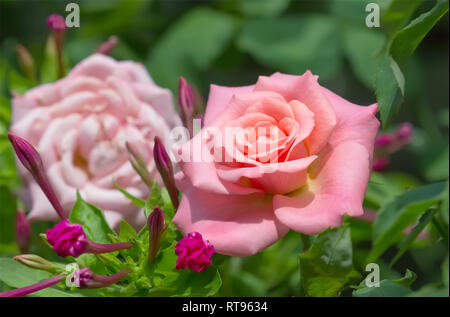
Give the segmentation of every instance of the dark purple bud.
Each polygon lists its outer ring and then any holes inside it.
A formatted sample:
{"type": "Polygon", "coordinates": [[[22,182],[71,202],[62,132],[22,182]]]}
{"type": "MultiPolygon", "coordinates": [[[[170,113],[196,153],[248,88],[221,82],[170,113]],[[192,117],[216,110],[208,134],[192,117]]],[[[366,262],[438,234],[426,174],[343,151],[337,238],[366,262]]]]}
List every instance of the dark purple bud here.
{"type": "Polygon", "coordinates": [[[60,15],[56,14],[51,14],[53,15],[48,16],[47,21],[47,25],[52,31],[57,32],[64,32],[66,29],[65,19],[60,15]]]}
{"type": "Polygon", "coordinates": [[[21,252],[22,253],[27,253],[29,249],[29,247],[31,240],[31,228],[30,224],[27,219],[25,214],[20,210],[17,210],[16,223],[15,222],[16,236],[16,240],[18,245],[21,252]]]}
{"type": "Polygon", "coordinates": [[[104,276],[93,273],[89,268],[83,268],[74,272],[72,278],[72,282],[76,287],[83,288],[101,288],[109,286],[113,284],[117,283],[127,276],[131,271],[127,269],[121,271],[121,272],[108,276],[104,276]]]}
{"type": "Polygon", "coordinates": [[[195,106],[195,101],[193,92],[186,80],[182,76],[179,80],[178,99],[178,111],[181,118],[186,128],[188,128],[191,137],[193,136],[192,129],[193,123],[192,123],[195,106]]]}
{"type": "Polygon", "coordinates": [[[164,219],[164,214],[162,210],[157,206],[149,216],[147,223],[148,224],[149,238],[149,248],[148,259],[149,263],[152,263],[156,256],[159,246],[160,238],[163,233],[165,228],[164,219]]]}
{"type": "Polygon", "coordinates": [[[51,278],[37,283],[29,286],[4,292],[0,292],[0,297],[21,297],[41,290],[52,286],[57,284],[66,278],[66,274],[60,274],[51,278]]]}
{"type": "Polygon", "coordinates": [[[153,153],[156,166],[161,176],[170,196],[172,202],[176,210],[179,204],[178,199],[178,192],[176,188],[172,163],[168,154],[165,148],[160,139],[156,136],[154,140],[154,146],[153,153]]]}
{"type": "Polygon", "coordinates": [[[9,132],[8,134],[9,139],[15,151],[17,156],[25,168],[28,170],[42,190],[50,202],[61,219],[65,219],[67,218],[66,214],[61,205],[51,185],[45,172],[41,158],[39,154],[33,146],[25,140],[9,132]]]}
{"type": "Polygon", "coordinates": [[[86,235],[81,225],[77,223],[70,223],[66,220],[64,220],[51,229],[47,230],[46,235],[47,240],[57,254],[62,257],[72,256],[73,257],[77,257],[85,253],[90,253],[97,254],[108,253],[134,247],[130,242],[125,242],[106,244],[97,243],[87,239],[86,235]]]}
{"type": "Polygon", "coordinates": [[[100,45],[96,51],[98,53],[107,55],[117,46],[119,42],[119,38],[115,36],[111,36],[108,40],[100,45]]]}

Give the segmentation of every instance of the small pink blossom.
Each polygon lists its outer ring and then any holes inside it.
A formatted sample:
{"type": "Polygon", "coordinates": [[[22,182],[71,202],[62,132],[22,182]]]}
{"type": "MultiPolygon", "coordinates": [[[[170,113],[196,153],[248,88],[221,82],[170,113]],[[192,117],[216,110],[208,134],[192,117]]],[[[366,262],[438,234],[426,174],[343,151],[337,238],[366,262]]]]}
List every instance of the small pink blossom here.
{"type": "Polygon", "coordinates": [[[63,17],[57,14],[51,14],[47,19],[47,26],[53,31],[57,32],[61,32],[66,30],[66,26],[65,21],[63,17]]]}
{"type": "Polygon", "coordinates": [[[53,247],[53,249],[59,256],[64,257],[70,256],[77,257],[85,252],[88,244],[88,241],[86,236],[81,225],[69,223],[67,220],[63,220],[52,229],[47,230],[46,233],[48,241],[53,247]]]}
{"type": "Polygon", "coordinates": [[[192,232],[185,237],[179,241],[175,247],[175,252],[178,257],[176,265],[176,269],[184,269],[189,268],[198,273],[202,271],[208,267],[212,263],[211,258],[214,253],[214,246],[207,241],[204,241],[201,234],[197,232],[192,232]]]}

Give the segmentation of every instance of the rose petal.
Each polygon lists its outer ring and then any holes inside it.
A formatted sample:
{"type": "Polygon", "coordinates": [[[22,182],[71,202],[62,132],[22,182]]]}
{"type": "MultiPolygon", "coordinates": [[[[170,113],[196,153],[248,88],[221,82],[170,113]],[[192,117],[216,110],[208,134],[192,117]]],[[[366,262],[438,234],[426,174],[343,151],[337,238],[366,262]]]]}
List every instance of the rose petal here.
{"type": "Polygon", "coordinates": [[[184,191],[184,195],[173,221],[184,235],[190,232],[200,232],[205,240],[209,240],[215,247],[216,252],[233,256],[245,256],[252,255],[266,248],[283,237],[288,232],[288,228],[280,223],[274,216],[270,197],[258,194],[248,195],[218,195],[203,191],[193,187],[178,184],[184,191]]]}

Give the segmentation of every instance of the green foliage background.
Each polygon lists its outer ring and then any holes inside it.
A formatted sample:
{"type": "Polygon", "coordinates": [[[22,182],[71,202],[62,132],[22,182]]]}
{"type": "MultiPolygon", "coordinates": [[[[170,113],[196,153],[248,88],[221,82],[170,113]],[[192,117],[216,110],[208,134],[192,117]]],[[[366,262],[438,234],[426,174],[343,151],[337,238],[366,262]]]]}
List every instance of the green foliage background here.
{"type": "MultiPolygon", "coordinates": [[[[342,228],[327,231],[318,237],[305,237],[293,232],[264,252],[248,258],[215,257],[223,281],[219,296],[334,296],[339,295],[370,296],[448,296],[448,186],[449,132],[448,13],[448,1],[414,0],[221,0],[211,1],[139,0],[77,1],[81,10],[81,28],[68,29],[65,50],[68,65],[72,66],[90,54],[111,35],[119,36],[121,42],[111,55],[118,59],[130,59],[143,62],[158,85],[170,88],[175,94],[179,75],[183,76],[196,87],[205,102],[210,83],[228,86],[253,84],[259,75],[269,75],[276,71],[299,74],[308,69],[320,76],[320,83],[356,104],[372,104],[378,99],[383,127],[389,132],[396,124],[406,121],[412,122],[415,128],[412,142],[406,149],[394,155],[388,173],[373,173],[364,206],[380,212],[378,219],[374,224],[350,218],[342,228]],[[365,265],[369,262],[379,263],[383,282],[377,290],[356,286],[366,274],[365,265]],[[378,2],[381,7],[381,28],[367,28],[365,7],[368,2],[378,2]],[[415,239],[425,227],[430,234],[427,240],[415,239]],[[409,225],[417,226],[407,237],[401,232],[409,225]],[[338,259],[330,255],[337,246],[340,251],[338,259]],[[324,261],[327,257],[333,258],[336,262],[324,261]],[[311,245],[310,252],[301,253],[311,245]]],[[[0,256],[9,257],[18,254],[14,236],[14,220],[17,204],[14,194],[18,184],[12,152],[6,136],[10,119],[10,88],[22,93],[34,84],[23,77],[15,53],[15,46],[20,43],[29,49],[35,59],[40,82],[52,81],[54,71],[45,51],[45,45],[48,35],[45,19],[51,12],[65,15],[64,6],[71,1],[47,0],[0,0],[0,256]]],[[[31,251],[51,259],[56,257],[35,235],[31,251]]],[[[49,223],[33,224],[33,232],[43,232],[49,223]]],[[[12,263],[1,260],[3,270],[12,263]]],[[[0,291],[7,286],[0,281],[0,291]]]]}

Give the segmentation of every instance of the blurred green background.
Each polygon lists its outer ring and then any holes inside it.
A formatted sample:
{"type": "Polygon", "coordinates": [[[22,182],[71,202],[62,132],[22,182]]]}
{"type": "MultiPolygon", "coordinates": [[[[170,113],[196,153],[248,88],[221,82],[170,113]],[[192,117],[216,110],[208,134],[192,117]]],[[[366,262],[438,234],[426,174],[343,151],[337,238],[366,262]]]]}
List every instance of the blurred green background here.
{"type": "MultiPolygon", "coordinates": [[[[0,256],[10,256],[18,253],[14,240],[14,222],[16,203],[13,194],[18,185],[12,162],[13,158],[5,133],[9,122],[10,86],[20,92],[31,85],[21,74],[15,50],[16,44],[22,44],[32,53],[38,69],[45,66],[45,45],[49,32],[45,23],[47,16],[54,12],[66,16],[65,5],[71,1],[80,5],[80,28],[71,28],[67,31],[65,48],[68,64],[72,66],[94,52],[97,47],[112,35],[119,36],[120,43],[111,54],[116,59],[130,59],[142,62],[159,85],[170,88],[176,94],[179,75],[183,76],[196,87],[206,101],[210,83],[228,86],[253,84],[259,75],[269,75],[277,71],[293,74],[302,74],[308,69],[319,76],[321,84],[354,103],[367,105],[376,102],[374,90],[374,78],[379,68],[379,54],[385,44],[389,21],[383,21],[383,10],[389,7],[390,1],[334,0],[220,0],[213,1],[131,0],[59,1],[55,0],[0,0],[0,203],[0,256]],[[367,13],[364,8],[368,2],[377,2],[382,7],[380,28],[368,28],[365,24],[367,13]]],[[[409,121],[415,126],[412,144],[392,157],[392,163],[386,173],[374,175],[378,179],[369,185],[370,208],[379,209],[390,197],[422,184],[448,179],[449,90],[448,13],[437,24],[422,42],[406,66],[402,67],[406,80],[406,96],[401,110],[389,129],[402,122],[409,121]],[[385,194],[377,196],[371,194],[371,188],[384,183],[385,194]]],[[[293,296],[299,294],[298,254],[302,249],[299,234],[291,233],[268,250],[253,257],[225,259],[222,265],[223,286],[219,295],[293,296]]],[[[409,267],[420,277],[414,287],[418,294],[441,295],[441,267],[446,251],[442,244],[432,241],[418,242],[393,268],[382,268],[382,276],[397,277],[409,267]]],[[[370,249],[371,229],[369,224],[352,220],[352,233],[355,265],[362,271],[365,257],[370,249]]],[[[430,9],[435,1],[414,1],[420,3],[412,16],[413,18],[430,9]]],[[[51,257],[51,252],[45,253],[37,241],[32,250],[51,257]]],[[[45,228],[46,224],[37,224],[35,229],[45,228]]]]}

